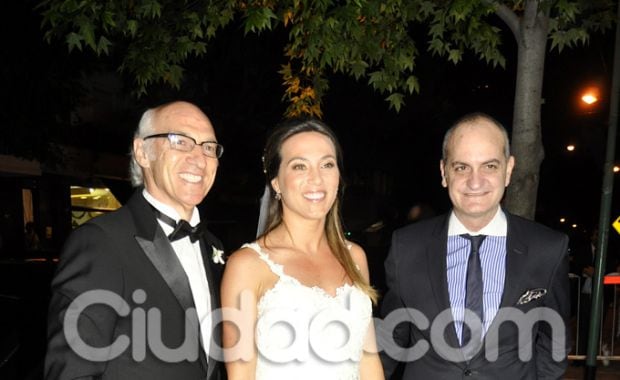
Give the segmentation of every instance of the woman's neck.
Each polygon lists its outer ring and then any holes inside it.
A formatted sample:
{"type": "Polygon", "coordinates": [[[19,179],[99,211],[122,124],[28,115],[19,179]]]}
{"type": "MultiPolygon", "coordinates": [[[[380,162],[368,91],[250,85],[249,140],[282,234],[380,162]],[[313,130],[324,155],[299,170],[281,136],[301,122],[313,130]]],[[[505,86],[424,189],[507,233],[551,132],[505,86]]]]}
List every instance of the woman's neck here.
{"type": "Polygon", "coordinates": [[[277,234],[277,239],[281,246],[289,246],[298,251],[310,254],[314,254],[321,250],[327,242],[325,234],[325,220],[291,220],[291,218],[285,218],[280,226],[273,231],[277,234]]]}

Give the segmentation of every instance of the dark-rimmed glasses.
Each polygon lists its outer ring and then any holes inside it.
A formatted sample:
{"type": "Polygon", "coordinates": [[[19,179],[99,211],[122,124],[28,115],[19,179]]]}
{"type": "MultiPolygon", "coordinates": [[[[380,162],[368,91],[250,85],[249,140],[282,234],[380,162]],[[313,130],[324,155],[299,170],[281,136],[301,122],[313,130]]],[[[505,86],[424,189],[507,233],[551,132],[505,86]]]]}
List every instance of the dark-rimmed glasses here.
{"type": "Polygon", "coordinates": [[[196,145],[200,145],[204,154],[209,157],[215,158],[219,158],[223,155],[224,147],[221,145],[214,141],[206,141],[199,143],[193,138],[179,133],[161,133],[147,136],[142,138],[144,140],[155,138],[167,138],[172,149],[190,153],[196,145]]]}

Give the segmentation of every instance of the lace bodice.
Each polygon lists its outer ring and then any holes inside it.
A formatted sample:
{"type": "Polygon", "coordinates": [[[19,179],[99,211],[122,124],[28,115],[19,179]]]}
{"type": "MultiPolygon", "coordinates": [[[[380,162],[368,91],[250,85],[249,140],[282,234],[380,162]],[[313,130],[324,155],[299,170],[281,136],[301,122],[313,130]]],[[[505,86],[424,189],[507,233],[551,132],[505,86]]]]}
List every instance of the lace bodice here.
{"type": "Polygon", "coordinates": [[[258,302],[258,318],[256,328],[256,341],[258,352],[256,380],[317,380],[359,380],[359,361],[361,357],[363,344],[371,318],[371,303],[369,297],[357,287],[345,284],[338,288],[334,297],[318,286],[310,287],[304,285],[294,278],[285,274],[283,266],[273,262],[257,243],[243,245],[256,251],[260,257],[279,278],[273,288],[267,290],[258,302]]]}

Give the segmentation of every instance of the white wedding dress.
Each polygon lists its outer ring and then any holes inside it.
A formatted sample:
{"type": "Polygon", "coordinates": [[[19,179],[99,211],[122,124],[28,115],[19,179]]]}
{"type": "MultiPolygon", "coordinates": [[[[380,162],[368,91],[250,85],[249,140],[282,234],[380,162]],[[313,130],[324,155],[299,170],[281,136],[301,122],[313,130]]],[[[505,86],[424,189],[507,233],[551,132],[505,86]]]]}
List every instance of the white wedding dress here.
{"type": "Polygon", "coordinates": [[[345,284],[338,288],[334,297],[318,286],[309,287],[302,284],[296,279],[284,273],[283,266],[273,262],[257,243],[243,245],[256,251],[260,257],[279,278],[274,287],[266,291],[258,302],[257,309],[258,315],[255,335],[258,352],[256,375],[256,380],[359,380],[359,361],[363,352],[362,347],[371,319],[372,310],[369,297],[357,287],[345,284]]]}

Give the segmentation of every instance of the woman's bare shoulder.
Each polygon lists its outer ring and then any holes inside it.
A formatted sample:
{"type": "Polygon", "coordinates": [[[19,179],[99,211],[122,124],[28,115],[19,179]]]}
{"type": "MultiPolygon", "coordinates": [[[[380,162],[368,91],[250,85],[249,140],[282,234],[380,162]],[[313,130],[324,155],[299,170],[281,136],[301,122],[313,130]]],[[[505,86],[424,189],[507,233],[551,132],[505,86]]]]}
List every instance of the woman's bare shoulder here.
{"type": "Polygon", "coordinates": [[[346,242],[349,247],[349,251],[353,260],[357,266],[364,276],[364,277],[368,277],[368,266],[367,261],[366,254],[362,247],[355,243],[348,241],[346,242]]]}
{"type": "Polygon", "coordinates": [[[243,272],[250,272],[258,269],[262,269],[265,265],[261,259],[259,254],[256,250],[249,246],[244,246],[237,250],[232,253],[228,258],[226,264],[227,269],[232,268],[243,270],[243,272]]]}
{"type": "Polygon", "coordinates": [[[366,254],[363,248],[359,245],[353,242],[347,241],[346,243],[349,248],[349,251],[354,261],[359,264],[363,262],[365,265],[366,261],[366,254]]]}

